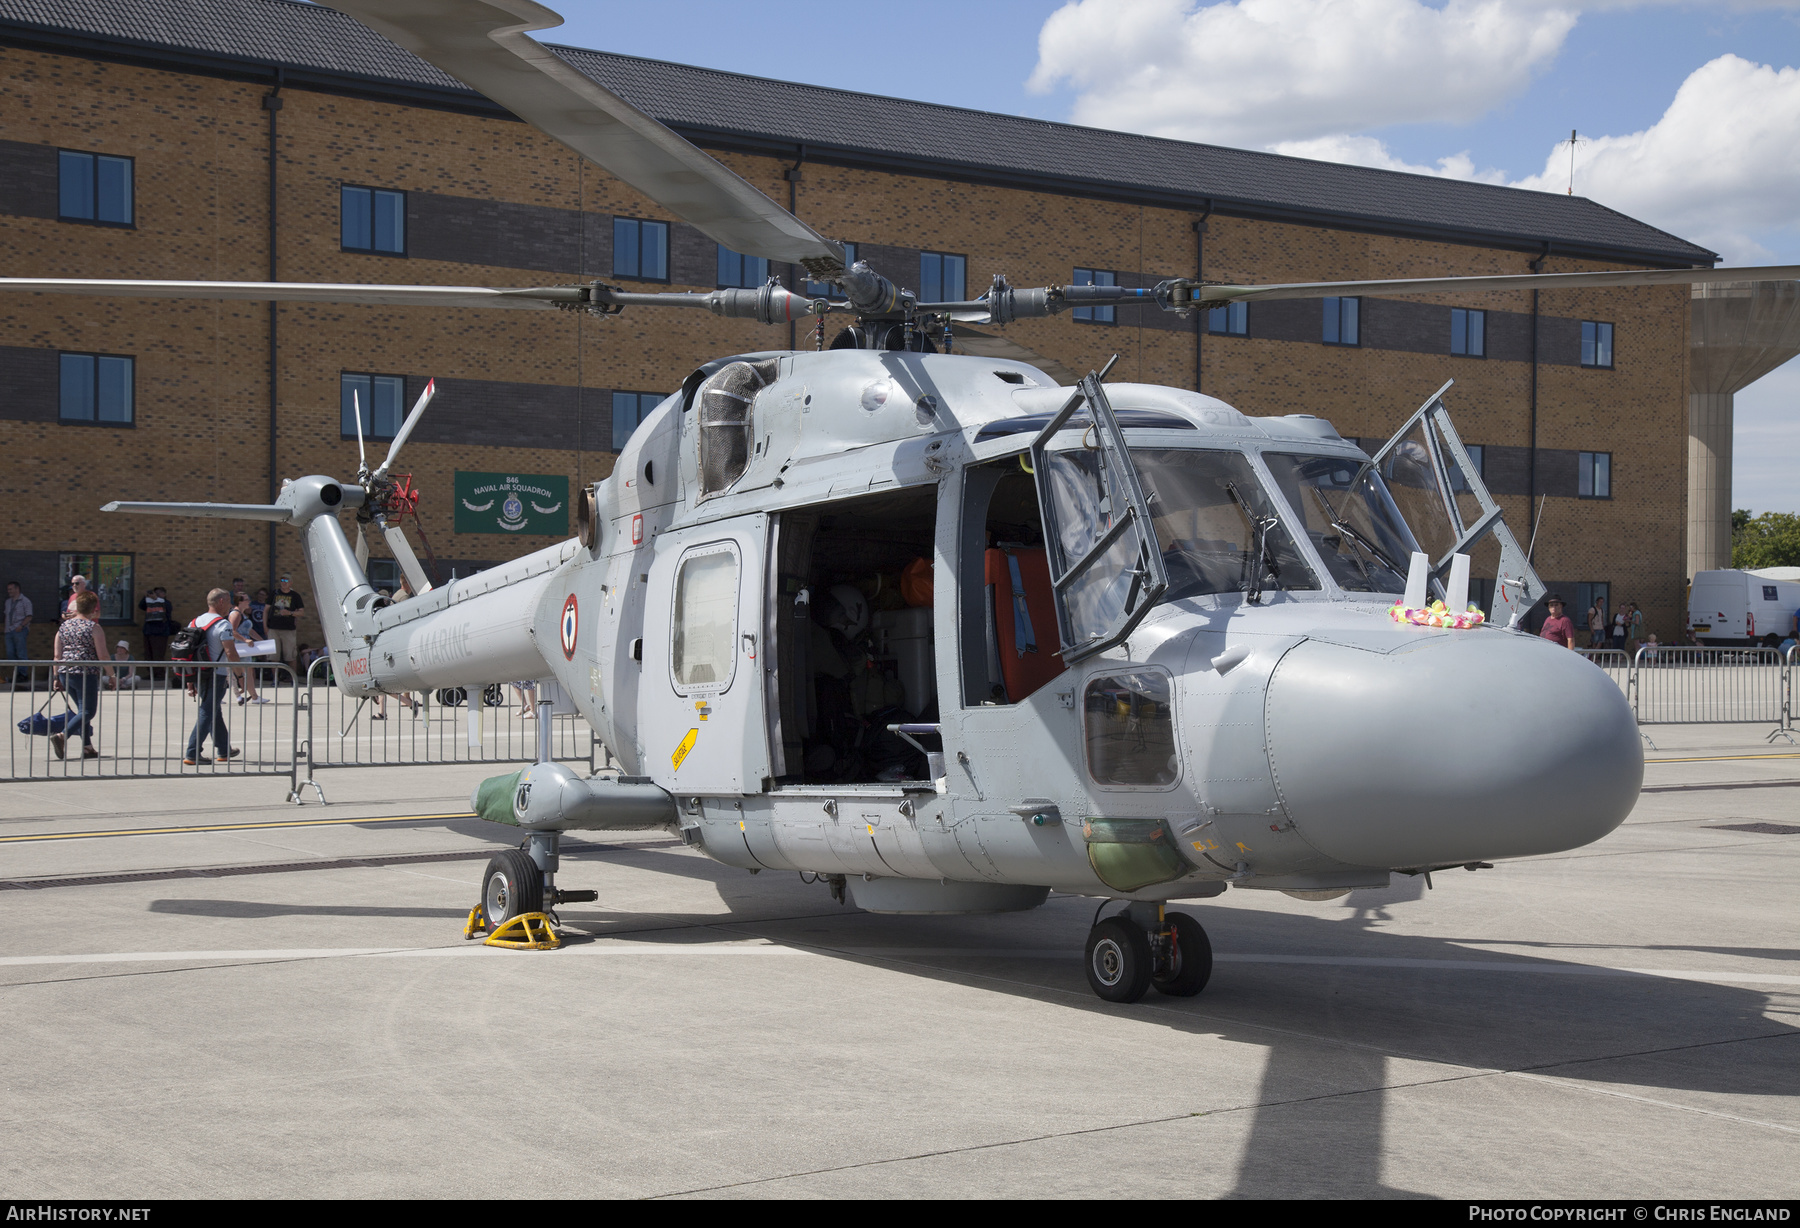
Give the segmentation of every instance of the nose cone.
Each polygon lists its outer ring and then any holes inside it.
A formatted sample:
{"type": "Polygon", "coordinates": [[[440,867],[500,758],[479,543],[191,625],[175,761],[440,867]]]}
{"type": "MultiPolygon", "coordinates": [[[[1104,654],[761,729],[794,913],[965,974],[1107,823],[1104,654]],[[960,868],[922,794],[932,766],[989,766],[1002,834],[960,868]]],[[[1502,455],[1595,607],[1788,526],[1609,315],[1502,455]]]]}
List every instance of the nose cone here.
{"type": "Polygon", "coordinates": [[[1402,637],[1394,651],[1374,651],[1308,639],[1285,655],[1270,680],[1266,711],[1269,757],[1282,800],[1300,835],[1323,853],[1350,864],[1401,868],[1543,854],[1585,845],[1612,831],[1634,807],[1643,778],[1643,758],[1634,719],[1619,687],[1578,654],[1537,639],[1489,630],[1402,637]]]}

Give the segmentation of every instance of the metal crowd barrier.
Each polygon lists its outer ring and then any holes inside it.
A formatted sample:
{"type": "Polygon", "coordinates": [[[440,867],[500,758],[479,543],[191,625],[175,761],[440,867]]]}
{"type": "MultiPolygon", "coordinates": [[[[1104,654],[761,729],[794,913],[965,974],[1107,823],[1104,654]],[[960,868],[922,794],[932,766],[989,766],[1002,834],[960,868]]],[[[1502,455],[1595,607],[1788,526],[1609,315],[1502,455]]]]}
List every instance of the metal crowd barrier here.
{"type": "Polygon", "coordinates": [[[1674,724],[1765,724],[1775,726],[1767,739],[1784,738],[1791,743],[1796,711],[1794,676],[1800,657],[1800,644],[1783,651],[1760,647],[1644,646],[1629,656],[1615,649],[1578,650],[1622,687],[1639,726],[1674,724]]]}
{"type": "Polygon", "coordinates": [[[313,775],[318,769],[355,766],[530,762],[543,758],[586,763],[592,773],[607,753],[584,718],[558,704],[543,703],[537,684],[494,684],[481,689],[460,687],[362,700],[347,696],[334,685],[329,658],[319,658],[309,666],[297,716],[300,730],[295,785],[289,800],[299,802],[302,789],[311,788],[323,802],[325,793],[313,775]]]}
{"type": "Polygon", "coordinates": [[[63,674],[64,663],[39,660],[0,661],[0,683],[10,682],[5,733],[8,740],[7,771],[0,779],[13,781],[201,776],[289,776],[291,794],[300,784],[297,768],[296,678],[289,668],[277,662],[185,663],[179,668],[200,678],[212,677],[221,693],[220,713],[230,757],[221,759],[215,742],[210,736],[188,764],[188,746],[201,710],[198,700],[169,662],[128,660],[90,664],[63,674]],[[65,736],[61,757],[51,735],[65,726],[83,701],[82,689],[90,678],[96,685],[89,738],[65,736]]]}

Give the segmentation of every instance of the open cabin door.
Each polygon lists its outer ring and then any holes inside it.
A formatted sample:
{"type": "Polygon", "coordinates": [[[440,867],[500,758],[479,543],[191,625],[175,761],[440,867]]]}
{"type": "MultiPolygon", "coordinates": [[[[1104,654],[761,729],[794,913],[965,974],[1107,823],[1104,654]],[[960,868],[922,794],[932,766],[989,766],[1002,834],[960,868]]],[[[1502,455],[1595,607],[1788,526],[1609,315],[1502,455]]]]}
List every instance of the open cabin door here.
{"type": "Polygon", "coordinates": [[[1472,575],[1492,574],[1492,597],[1486,608],[1490,621],[1505,627],[1524,615],[1544,594],[1546,588],[1504,521],[1502,510],[1482,480],[1480,468],[1455,430],[1443,398],[1453,380],[1440,387],[1373,456],[1368,467],[1379,472],[1422,550],[1433,558],[1432,574],[1440,594],[1454,554],[1474,554],[1472,575]]]}
{"type": "Polygon", "coordinates": [[[648,578],[640,698],[639,736],[647,774],[674,793],[715,796],[760,792],[771,773],[764,701],[763,614],[767,517],[752,516],[660,534],[648,578]]]}
{"type": "Polygon", "coordinates": [[[1101,374],[1090,373],[1034,440],[1030,448],[1065,666],[1123,642],[1168,588],[1168,576],[1152,527],[1148,504],[1118,422],[1101,385],[1101,374]],[[1085,428],[1081,447],[1052,451],[1050,444],[1059,432],[1072,425],[1085,428]],[[1085,406],[1085,421],[1075,416],[1085,406]]]}

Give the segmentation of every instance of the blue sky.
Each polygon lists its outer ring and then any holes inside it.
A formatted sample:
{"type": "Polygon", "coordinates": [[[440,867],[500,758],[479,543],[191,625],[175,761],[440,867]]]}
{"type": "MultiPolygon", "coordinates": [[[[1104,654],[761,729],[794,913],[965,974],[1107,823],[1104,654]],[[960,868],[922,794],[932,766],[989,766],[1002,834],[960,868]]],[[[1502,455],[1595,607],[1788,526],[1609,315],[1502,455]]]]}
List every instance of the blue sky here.
{"type": "MultiPolygon", "coordinates": [[[[1701,4],[1512,0],[1249,0],[1204,5],[1192,0],[989,0],[956,4],[919,0],[907,7],[669,0],[646,6],[563,1],[564,27],[538,34],[543,39],[773,77],[1052,119],[1555,190],[1568,185],[1567,135],[1579,130],[1575,191],[1724,253],[1729,264],[1800,261],[1800,3],[1701,4]]],[[[1738,395],[1734,505],[1800,513],[1800,363],[1796,361],[1738,395]]]]}

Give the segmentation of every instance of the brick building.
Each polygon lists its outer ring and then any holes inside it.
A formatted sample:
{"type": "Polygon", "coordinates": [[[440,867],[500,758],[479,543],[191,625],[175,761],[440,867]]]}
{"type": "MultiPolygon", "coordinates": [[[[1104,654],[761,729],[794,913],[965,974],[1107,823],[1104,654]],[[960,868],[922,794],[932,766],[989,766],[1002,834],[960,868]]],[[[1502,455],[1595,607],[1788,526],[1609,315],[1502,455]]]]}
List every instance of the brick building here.
{"type": "MultiPolygon", "coordinates": [[[[0,0],[0,275],[530,286],[586,279],[700,289],[764,276],[628,188],[443,75],[331,9],[277,0],[0,0]]],[[[0,572],[21,579],[46,620],[71,567],[98,571],[114,593],[104,614],[134,618],[138,594],[159,583],[190,613],[213,584],[302,572],[297,538],[262,524],[104,516],[109,498],[266,502],[282,475],[354,472],[352,391],[379,453],[426,377],[441,389],[401,464],[423,491],[422,525],[445,575],[541,548],[563,530],[558,514],[510,528],[453,516],[454,496],[488,474],[579,485],[605,475],[636,414],[713,355],[812,343],[788,330],[687,312],[630,311],[618,319],[512,312],[0,295],[0,484],[12,515],[0,572]]],[[[570,49],[571,62],[704,147],[810,223],[905,285],[978,294],[996,272],[1020,286],[1096,278],[1143,286],[1172,275],[1261,282],[1712,264],[1714,254],[1585,200],[1107,132],[570,49]]],[[[1317,413],[1347,435],[1381,439],[1447,378],[1458,382],[1447,400],[1522,543],[1537,529],[1536,567],[1574,602],[1595,590],[1642,604],[1665,637],[1680,627],[1685,568],[1688,290],[1681,287],[1258,303],[1192,320],[1131,308],[1015,323],[1006,336],[1078,372],[1121,354],[1119,377],[1203,389],[1252,414],[1317,413]]],[[[48,622],[33,635],[33,652],[48,652],[48,622]]]]}

